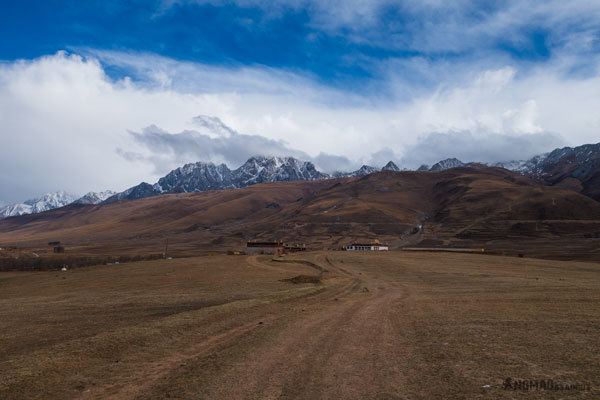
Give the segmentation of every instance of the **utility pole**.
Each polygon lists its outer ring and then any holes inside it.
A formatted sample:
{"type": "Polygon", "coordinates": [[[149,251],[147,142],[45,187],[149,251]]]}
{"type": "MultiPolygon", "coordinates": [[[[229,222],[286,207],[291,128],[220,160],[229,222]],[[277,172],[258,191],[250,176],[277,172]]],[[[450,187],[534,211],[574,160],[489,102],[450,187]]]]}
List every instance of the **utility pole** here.
{"type": "Polygon", "coordinates": [[[166,238],[165,243],[164,253],[163,255],[164,259],[167,259],[168,245],[168,238],[166,238]]]}

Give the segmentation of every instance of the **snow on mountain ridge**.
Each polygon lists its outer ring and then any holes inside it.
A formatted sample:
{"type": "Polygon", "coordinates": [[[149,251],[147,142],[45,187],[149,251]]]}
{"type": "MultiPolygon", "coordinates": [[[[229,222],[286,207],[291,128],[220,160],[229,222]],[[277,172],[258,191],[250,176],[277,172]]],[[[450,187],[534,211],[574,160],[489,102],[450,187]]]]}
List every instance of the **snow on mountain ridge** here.
{"type": "MultiPolygon", "coordinates": [[[[345,177],[360,177],[379,171],[373,167],[363,164],[358,170],[351,172],[336,172],[330,175],[317,170],[313,163],[291,157],[255,156],[249,158],[245,163],[232,171],[226,164],[215,165],[211,162],[199,162],[186,164],[173,170],[153,184],[143,182],[119,193],[107,191],[96,193],[91,192],[80,198],[70,195],[64,191],[48,194],[39,199],[33,199],[25,202],[0,206],[0,218],[39,212],[63,206],[71,203],[86,204],[110,203],[115,201],[139,199],[166,193],[193,192],[234,188],[241,188],[258,183],[284,181],[311,180],[345,177]]],[[[585,183],[585,190],[589,191],[596,172],[600,169],[600,143],[556,149],[548,153],[537,155],[527,160],[517,160],[483,164],[488,166],[504,168],[540,180],[553,184],[566,174],[585,183]]],[[[472,164],[466,164],[454,157],[439,161],[431,167],[422,164],[416,171],[440,171],[472,164]]],[[[391,160],[380,170],[385,171],[398,171],[401,169],[391,160]]]]}
{"type": "Polygon", "coordinates": [[[94,205],[98,204],[104,201],[110,197],[116,194],[116,192],[109,190],[98,192],[89,192],[83,196],[73,202],[73,204],[77,204],[94,205]]]}
{"type": "Polygon", "coordinates": [[[173,170],[163,177],[155,184],[142,183],[106,199],[107,203],[122,200],[129,200],[153,196],[165,193],[196,192],[232,188],[240,188],[258,183],[282,181],[312,180],[329,178],[329,176],[316,170],[315,166],[311,162],[301,161],[291,157],[280,157],[252,156],[246,162],[236,169],[231,170],[224,164],[216,165],[210,162],[204,162],[190,163],[173,170]]]}
{"type": "Polygon", "coordinates": [[[461,167],[465,165],[464,163],[456,158],[448,158],[443,160],[442,160],[433,165],[430,169],[430,171],[442,171],[453,168],[461,167]]]}
{"type": "Polygon", "coordinates": [[[80,197],[63,191],[59,191],[57,192],[49,193],[45,194],[39,198],[31,199],[27,200],[22,203],[11,204],[0,208],[0,219],[14,216],[37,213],[65,206],[75,201],[80,197]]]}

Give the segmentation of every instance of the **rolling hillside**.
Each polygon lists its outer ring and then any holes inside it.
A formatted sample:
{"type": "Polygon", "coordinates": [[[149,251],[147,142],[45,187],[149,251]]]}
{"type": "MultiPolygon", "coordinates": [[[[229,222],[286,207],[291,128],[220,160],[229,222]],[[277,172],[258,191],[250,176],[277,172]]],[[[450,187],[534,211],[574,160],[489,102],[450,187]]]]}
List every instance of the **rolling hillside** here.
{"type": "Polygon", "coordinates": [[[102,205],[73,205],[39,214],[9,218],[0,222],[0,245],[46,250],[48,241],[61,240],[70,252],[80,254],[138,254],[161,253],[168,239],[170,253],[176,256],[243,248],[245,241],[252,239],[282,239],[289,242],[304,243],[315,249],[336,248],[349,241],[378,239],[387,242],[394,248],[409,246],[480,247],[495,252],[515,255],[519,253],[543,257],[600,259],[595,251],[600,240],[600,203],[579,193],[557,187],[547,187],[507,170],[480,166],[458,168],[436,172],[379,172],[362,177],[260,184],[241,189],[175,194],[102,205]]]}

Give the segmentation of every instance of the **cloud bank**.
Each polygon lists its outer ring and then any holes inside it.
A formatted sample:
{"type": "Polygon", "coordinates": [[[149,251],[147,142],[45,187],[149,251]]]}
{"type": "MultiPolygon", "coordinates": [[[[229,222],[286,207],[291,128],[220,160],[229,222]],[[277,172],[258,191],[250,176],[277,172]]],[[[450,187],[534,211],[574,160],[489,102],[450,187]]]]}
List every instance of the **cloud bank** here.
{"type": "Polygon", "coordinates": [[[457,158],[464,162],[476,162],[481,161],[492,162],[511,161],[505,157],[510,154],[512,160],[521,160],[528,159],[533,154],[545,152],[563,145],[563,140],[555,134],[544,132],[514,136],[495,133],[486,133],[474,134],[468,130],[442,133],[431,133],[420,138],[417,142],[406,149],[402,161],[403,165],[417,166],[423,164],[432,165],[441,159],[440,155],[444,153],[446,158],[457,158]]]}
{"type": "Polygon", "coordinates": [[[154,125],[145,128],[140,132],[129,132],[135,143],[141,147],[139,152],[117,149],[117,153],[132,162],[145,161],[152,164],[157,174],[161,174],[177,165],[198,161],[221,163],[236,167],[244,163],[250,156],[259,155],[289,156],[304,160],[310,160],[316,163],[322,170],[335,169],[343,165],[353,165],[348,159],[342,156],[333,156],[321,153],[315,158],[304,152],[291,148],[281,140],[270,139],[263,136],[241,134],[226,125],[218,117],[204,116],[197,116],[193,120],[200,130],[188,130],[177,133],[170,133],[154,125]]]}
{"type": "Polygon", "coordinates": [[[402,78],[389,71],[380,78],[390,94],[382,97],[374,96],[372,91],[358,93],[351,88],[331,88],[306,75],[264,67],[218,67],[174,60],[150,54],[97,51],[87,49],[84,56],[62,52],[38,59],[0,63],[0,128],[2,144],[0,148],[0,201],[11,202],[59,189],[80,193],[104,189],[122,190],[143,180],[152,181],[184,162],[211,160],[239,164],[250,153],[286,154],[311,159],[324,170],[349,169],[364,163],[383,164],[389,158],[409,168],[454,155],[465,160],[495,161],[527,157],[560,145],[573,145],[597,141],[600,130],[600,75],[596,69],[584,76],[570,74],[572,64],[563,59],[532,68],[511,64],[490,67],[486,64],[454,65],[458,79],[442,79],[435,85],[407,98],[403,91],[402,78]],[[108,72],[115,66],[127,73],[116,78],[108,72]]]}

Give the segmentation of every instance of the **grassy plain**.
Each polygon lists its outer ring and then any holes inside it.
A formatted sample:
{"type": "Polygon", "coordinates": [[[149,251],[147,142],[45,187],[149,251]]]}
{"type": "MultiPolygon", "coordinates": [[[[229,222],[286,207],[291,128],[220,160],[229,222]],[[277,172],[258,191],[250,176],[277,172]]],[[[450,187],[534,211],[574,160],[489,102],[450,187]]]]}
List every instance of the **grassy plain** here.
{"type": "Polygon", "coordinates": [[[570,398],[592,399],[600,397],[600,264],[483,255],[394,251],[378,254],[339,252],[312,252],[273,259],[269,256],[210,256],[182,259],[148,261],[59,271],[0,273],[0,399],[229,399],[236,398],[333,399],[547,399],[570,398]],[[517,379],[552,379],[557,382],[591,385],[591,390],[549,391],[545,390],[515,391],[501,388],[506,377],[517,379]]]}

